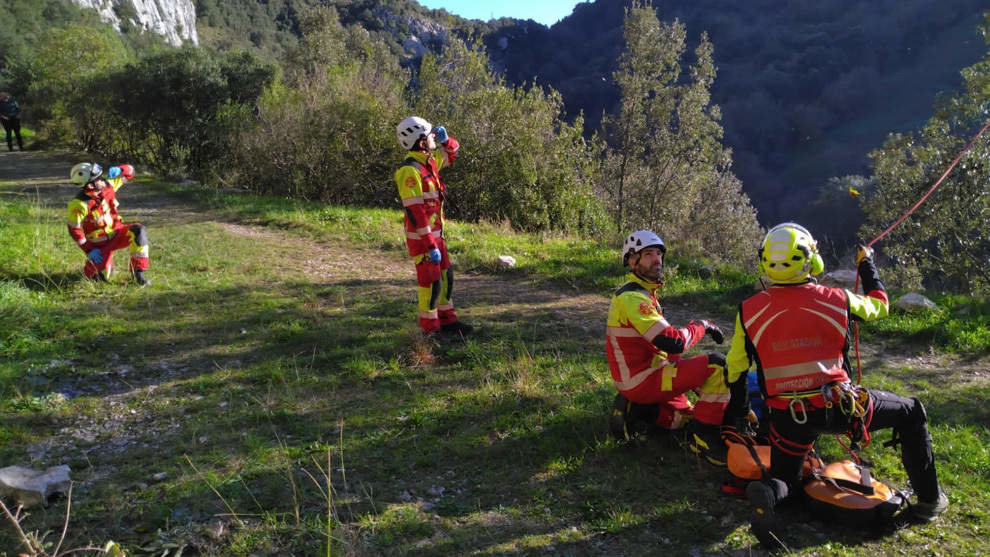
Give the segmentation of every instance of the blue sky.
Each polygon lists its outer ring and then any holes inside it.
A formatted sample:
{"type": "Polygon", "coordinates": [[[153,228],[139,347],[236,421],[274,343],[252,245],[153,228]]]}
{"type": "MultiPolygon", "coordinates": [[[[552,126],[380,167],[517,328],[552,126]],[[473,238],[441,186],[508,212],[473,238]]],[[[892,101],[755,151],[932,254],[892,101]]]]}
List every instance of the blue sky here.
{"type": "Polygon", "coordinates": [[[510,17],[518,19],[531,19],[548,26],[552,25],[564,17],[571,14],[575,5],[583,0],[416,0],[422,5],[431,9],[443,8],[453,14],[470,19],[475,19],[486,21],[503,17],[510,17]]]}

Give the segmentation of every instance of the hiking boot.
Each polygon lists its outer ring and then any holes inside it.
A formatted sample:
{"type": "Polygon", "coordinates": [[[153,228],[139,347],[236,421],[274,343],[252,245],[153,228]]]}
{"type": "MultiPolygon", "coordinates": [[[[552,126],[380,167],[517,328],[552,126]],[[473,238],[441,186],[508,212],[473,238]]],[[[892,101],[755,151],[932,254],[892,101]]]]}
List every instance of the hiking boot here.
{"type": "Polygon", "coordinates": [[[909,507],[914,518],[921,521],[926,522],[934,521],[937,517],[945,512],[949,505],[949,501],[945,493],[940,488],[936,502],[919,502],[909,507]]]}
{"type": "Polygon", "coordinates": [[[101,282],[105,283],[108,282],[108,278],[106,272],[99,272],[94,275],[88,278],[94,282],[101,282]]]}
{"type": "Polygon", "coordinates": [[[146,278],[143,270],[135,270],[133,273],[135,280],[139,285],[143,286],[147,286],[151,284],[150,280],[146,278]]]}
{"type": "Polygon", "coordinates": [[[446,343],[450,341],[449,337],[445,336],[441,330],[437,330],[426,333],[425,331],[422,335],[424,340],[435,343],[446,343]]]}
{"type": "Polygon", "coordinates": [[[630,401],[620,393],[614,398],[612,413],[609,419],[609,429],[613,436],[620,441],[629,440],[638,434],[649,435],[657,430],[655,423],[659,410],[659,406],[655,404],[637,404],[630,401]]]}
{"type": "Polygon", "coordinates": [[[696,420],[693,420],[686,425],[688,449],[692,452],[702,457],[708,462],[715,466],[725,467],[727,459],[727,447],[721,435],[721,427],[714,425],[701,423],[696,420]]]}
{"type": "Polygon", "coordinates": [[[441,331],[446,334],[466,336],[472,333],[474,329],[472,325],[464,323],[460,321],[455,321],[455,322],[446,324],[441,326],[441,331]]]}
{"type": "Polygon", "coordinates": [[[751,481],[746,488],[746,496],[752,507],[751,526],[752,533],[767,550],[772,551],[786,550],[786,547],[778,536],[779,528],[774,508],[778,500],[778,494],[775,487],[783,487],[786,492],[786,487],[781,480],[774,479],[763,481],[751,481]]]}

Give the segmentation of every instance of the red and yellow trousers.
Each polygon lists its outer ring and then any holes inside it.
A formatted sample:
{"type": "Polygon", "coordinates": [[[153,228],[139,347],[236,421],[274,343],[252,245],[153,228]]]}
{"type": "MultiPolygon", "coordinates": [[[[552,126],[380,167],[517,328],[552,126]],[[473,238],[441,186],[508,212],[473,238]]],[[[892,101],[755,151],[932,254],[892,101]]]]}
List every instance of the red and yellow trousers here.
{"type": "Polygon", "coordinates": [[[692,417],[702,423],[714,425],[721,425],[730,394],[724,378],[725,360],[721,354],[708,354],[683,359],[675,355],[670,356],[664,365],[633,389],[620,392],[633,403],[642,404],[659,404],[659,413],[656,423],[659,427],[666,429],[676,429],[681,427],[692,417]],[[685,394],[689,391],[695,391],[698,395],[698,400],[693,406],[685,394]]]}
{"type": "Polygon", "coordinates": [[[102,263],[96,264],[88,260],[83,268],[85,276],[92,277],[104,271],[108,277],[113,271],[113,251],[127,248],[130,253],[129,269],[133,272],[139,270],[147,270],[149,266],[149,246],[145,227],[139,223],[126,224],[120,223],[115,226],[112,234],[109,239],[93,248],[100,250],[102,257],[102,263]]]}
{"type": "Polygon", "coordinates": [[[439,264],[430,263],[428,254],[420,254],[413,257],[416,269],[418,288],[418,303],[419,325],[424,334],[439,330],[441,326],[455,322],[457,319],[451,297],[453,282],[453,276],[450,262],[444,238],[436,238],[436,245],[441,254],[441,260],[439,264]]]}

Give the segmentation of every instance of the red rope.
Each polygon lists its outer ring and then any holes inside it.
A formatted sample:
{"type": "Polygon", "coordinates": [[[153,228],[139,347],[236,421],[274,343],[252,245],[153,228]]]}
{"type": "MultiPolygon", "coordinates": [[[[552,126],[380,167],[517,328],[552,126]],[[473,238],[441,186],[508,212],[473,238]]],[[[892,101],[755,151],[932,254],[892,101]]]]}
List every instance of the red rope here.
{"type": "Polygon", "coordinates": [[[920,206],[934,191],[944,180],[959,162],[964,155],[987,129],[990,128],[990,121],[989,119],[980,131],[979,131],[959,154],[936,182],[907,212],[868,244],[867,247],[871,247],[875,243],[881,239],[902,222],[920,206]]]}
{"type": "MultiPolygon", "coordinates": [[[[918,208],[941,184],[963,157],[990,126],[990,119],[987,122],[958,155],[931,188],[902,216],[874,239],[867,244],[869,248],[885,236],[896,227],[900,224],[918,208]]],[[[862,376],[860,352],[859,349],[859,338],[858,323],[853,323],[855,349],[857,365],[857,384],[860,384],[862,376]]],[[[859,289],[859,277],[857,272],[853,293],[859,289]]]]}

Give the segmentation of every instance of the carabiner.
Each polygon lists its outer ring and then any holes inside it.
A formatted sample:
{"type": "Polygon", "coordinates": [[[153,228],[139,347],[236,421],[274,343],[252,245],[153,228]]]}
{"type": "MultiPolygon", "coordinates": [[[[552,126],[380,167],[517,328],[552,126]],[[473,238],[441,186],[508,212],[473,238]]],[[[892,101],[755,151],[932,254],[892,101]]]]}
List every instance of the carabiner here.
{"type": "Polygon", "coordinates": [[[808,420],[808,416],[805,404],[802,399],[795,395],[791,400],[788,406],[789,411],[794,422],[800,425],[807,423],[808,420]],[[801,413],[803,417],[799,419],[795,410],[796,403],[800,405],[801,413]]]}

